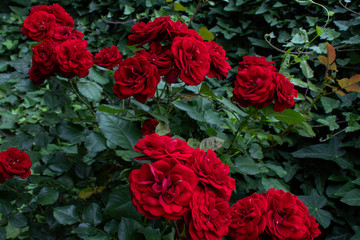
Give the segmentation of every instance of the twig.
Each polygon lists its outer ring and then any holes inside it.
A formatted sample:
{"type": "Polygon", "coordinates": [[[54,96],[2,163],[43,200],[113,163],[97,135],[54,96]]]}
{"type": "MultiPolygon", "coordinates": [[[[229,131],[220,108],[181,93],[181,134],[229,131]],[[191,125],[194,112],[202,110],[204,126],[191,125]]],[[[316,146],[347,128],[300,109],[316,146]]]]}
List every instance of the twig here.
{"type": "Polygon", "coordinates": [[[188,27],[190,27],[192,22],[193,22],[196,17],[197,14],[200,8],[204,5],[206,1],[204,0],[199,0],[198,4],[191,19],[190,20],[189,24],[188,22],[188,27]]]}
{"type": "Polygon", "coordinates": [[[129,19],[131,20],[121,22],[117,21],[116,22],[107,20],[106,18],[102,18],[104,22],[112,24],[125,24],[129,23],[134,22],[145,19],[148,19],[151,14],[150,14],[146,16],[138,19],[129,19]]]}
{"type": "Polygon", "coordinates": [[[309,83],[308,79],[306,79],[307,81],[307,87],[304,97],[304,102],[303,102],[301,107],[301,111],[303,111],[305,102],[306,102],[306,98],[308,93],[309,87],[309,83]]]}
{"type": "Polygon", "coordinates": [[[323,142],[325,142],[336,136],[341,133],[345,131],[347,129],[345,128],[340,131],[332,135],[331,137],[327,137],[326,139],[322,139],[322,138],[318,141],[323,142]]]}
{"type": "Polygon", "coordinates": [[[341,0],[339,0],[340,5],[347,10],[355,14],[360,15],[360,13],[357,12],[349,8],[345,5],[343,4],[341,0]]]}

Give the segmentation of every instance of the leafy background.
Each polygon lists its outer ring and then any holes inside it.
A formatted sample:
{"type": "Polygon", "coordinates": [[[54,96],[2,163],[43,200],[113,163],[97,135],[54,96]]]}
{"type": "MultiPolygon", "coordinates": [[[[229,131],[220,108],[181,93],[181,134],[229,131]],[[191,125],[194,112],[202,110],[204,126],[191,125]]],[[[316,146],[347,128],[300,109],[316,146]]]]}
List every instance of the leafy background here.
{"type": "MultiPolygon", "coordinates": [[[[170,127],[172,136],[177,136],[189,141],[192,146],[212,147],[217,138],[224,140],[224,145],[216,154],[231,167],[232,176],[237,180],[237,187],[230,203],[256,192],[263,192],[273,187],[287,190],[299,196],[320,223],[322,234],[318,239],[360,239],[360,161],[358,154],[360,146],[359,126],[359,93],[335,94],[323,96],[311,106],[323,85],[326,68],[318,61],[318,56],[327,54],[326,41],[336,48],[337,71],[332,71],[330,84],[335,85],[336,81],[359,73],[360,24],[359,5],[354,1],[303,1],[239,0],[205,1],[190,26],[209,38],[213,37],[226,50],[232,69],[227,79],[220,82],[208,79],[199,87],[186,87],[180,94],[181,86],[172,87],[173,97],[161,99],[165,103],[159,107],[151,99],[146,105],[131,101],[127,110],[111,91],[113,83],[112,71],[93,66],[88,77],[72,82],[57,76],[51,79],[43,86],[32,85],[27,73],[31,64],[31,49],[36,43],[24,37],[19,31],[32,6],[50,4],[55,1],[21,0],[6,0],[0,2],[0,119],[0,150],[16,147],[27,152],[33,163],[32,176],[25,180],[12,179],[0,185],[0,239],[173,239],[175,227],[167,222],[145,220],[131,204],[127,180],[130,171],[140,166],[131,159],[136,155],[131,149],[141,136],[140,128],[142,121],[151,117],[161,120],[170,127]],[[261,110],[241,108],[230,101],[237,65],[244,55],[263,55],[277,63],[277,67],[295,84],[299,94],[294,111],[286,111],[281,116],[268,108],[261,110]]],[[[148,21],[158,16],[171,16],[175,20],[179,18],[189,23],[198,5],[197,1],[127,0],[92,0],[65,0],[60,3],[73,17],[78,30],[84,32],[90,52],[95,53],[102,48],[117,45],[125,57],[133,55],[133,49],[126,45],[131,26],[138,20],[148,21]]],[[[166,87],[160,86],[159,91],[166,87]]]]}

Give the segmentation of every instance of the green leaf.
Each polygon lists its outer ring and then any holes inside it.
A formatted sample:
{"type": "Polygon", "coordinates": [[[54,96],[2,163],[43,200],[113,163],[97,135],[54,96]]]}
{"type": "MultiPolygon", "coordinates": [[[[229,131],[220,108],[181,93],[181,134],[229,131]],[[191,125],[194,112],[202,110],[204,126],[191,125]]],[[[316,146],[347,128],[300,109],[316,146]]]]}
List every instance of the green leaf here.
{"type": "Polygon", "coordinates": [[[330,131],[334,131],[334,130],[339,128],[340,127],[336,122],[336,116],[334,115],[330,116],[327,116],[326,119],[318,119],[317,122],[321,123],[327,126],[328,126],[330,131]]]}
{"type": "Polygon", "coordinates": [[[169,126],[165,123],[163,122],[159,122],[157,126],[156,125],[155,133],[161,136],[164,135],[165,135],[169,134],[171,130],[170,130],[169,126]]]}
{"type": "Polygon", "coordinates": [[[201,87],[199,93],[199,94],[203,94],[204,95],[209,96],[216,99],[217,97],[209,87],[206,83],[202,82],[201,87]]]}
{"type": "Polygon", "coordinates": [[[118,239],[125,240],[137,240],[142,239],[141,234],[140,235],[137,231],[143,227],[135,220],[126,218],[122,218],[122,220],[119,226],[118,235],[118,239]]]}
{"type": "Polygon", "coordinates": [[[273,178],[267,178],[263,177],[261,181],[262,184],[265,189],[265,191],[267,191],[272,188],[274,188],[276,190],[281,189],[285,191],[285,192],[289,192],[289,190],[288,186],[284,185],[284,183],[280,182],[280,180],[273,178]]]}
{"type": "Polygon", "coordinates": [[[235,159],[235,163],[231,166],[229,165],[233,170],[242,174],[255,175],[261,172],[261,170],[257,163],[251,158],[249,157],[239,157],[235,159]]]}
{"type": "Polygon", "coordinates": [[[76,223],[80,221],[80,219],[76,211],[76,207],[73,205],[69,205],[65,206],[54,208],[53,213],[54,218],[61,224],[64,225],[70,225],[76,223]]]}
{"type": "Polygon", "coordinates": [[[252,143],[254,144],[251,144],[251,146],[249,150],[250,156],[255,159],[262,159],[264,157],[263,154],[262,149],[259,144],[256,143],[252,143]]]}
{"type": "Polygon", "coordinates": [[[174,3],[174,10],[177,11],[185,11],[186,10],[184,6],[179,3],[175,2],[177,3],[174,3]]]}
{"type": "Polygon", "coordinates": [[[5,216],[11,213],[12,209],[12,205],[7,201],[0,199],[0,215],[1,213],[4,217],[5,216]]]}
{"type": "Polygon", "coordinates": [[[342,157],[346,152],[345,150],[341,149],[341,142],[337,137],[330,139],[329,143],[325,144],[319,144],[307,146],[292,153],[293,156],[297,158],[310,158],[308,159],[315,158],[327,160],[330,160],[338,164],[341,168],[346,169],[352,168],[352,164],[342,157]]]}
{"type": "Polygon", "coordinates": [[[87,222],[95,226],[99,225],[103,220],[103,216],[102,213],[101,208],[97,203],[91,203],[85,210],[82,215],[82,217],[83,221],[87,222]]]}
{"type": "Polygon", "coordinates": [[[54,204],[57,200],[59,196],[59,192],[57,190],[47,186],[42,188],[36,198],[37,202],[42,205],[49,205],[54,204]]]}
{"type": "Polygon", "coordinates": [[[145,236],[146,240],[160,240],[161,238],[161,234],[160,229],[156,229],[152,227],[148,227],[144,228],[141,228],[137,231],[145,236]]]}
{"type": "Polygon", "coordinates": [[[130,6],[131,5],[126,4],[125,7],[124,11],[124,15],[128,15],[132,14],[135,10],[136,9],[130,6]]]}
{"type": "Polygon", "coordinates": [[[106,207],[105,212],[111,216],[116,219],[129,218],[135,219],[139,219],[141,218],[141,214],[136,210],[131,201],[131,198],[129,192],[129,185],[124,185],[114,188],[110,193],[108,202],[106,207]]]}
{"type": "Polygon", "coordinates": [[[91,80],[100,84],[104,85],[108,83],[109,81],[109,79],[104,77],[104,76],[94,69],[94,67],[93,67],[89,69],[89,75],[87,77],[91,80]]]}
{"type": "Polygon", "coordinates": [[[236,113],[240,116],[244,117],[248,115],[248,114],[243,111],[234,104],[227,99],[222,96],[220,96],[217,100],[221,103],[227,108],[230,110],[235,112],[236,113]]]}
{"type": "Polygon", "coordinates": [[[206,27],[202,27],[199,29],[199,33],[204,40],[207,41],[213,41],[215,37],[214,36],[206,27]]]}
{"type": "Polygon", "coordinates": [[[89,152],[100,152],[106,149],[106,139],[100,134],[95,132],[91,132],[85,139],[85,145],[89,152]]]}
{"type": "Polygon", "coordinates": [[[283,168],[283,167],[271,164],[265,164],[266,167],[269,168],[275,172],[280,178],[284,178],[287,174],[287,173],[283,168]]]}
{"type": "Polygon", "coordinates": [[[314,71],[311,69],[306,60],[304,60],[300,62],[300,67],[302,71],[302,72],[307,79],[312,78],[314,75],[314,71]]]}
{"type": "Polygon", "coordinates": [[[355,206],[359,207],[360,205],[360,189],[358,188],[356,189],[354,189],[347,193],[345,195],[341,200],[343,202],[351,206],[355,206]]]}
{"type": "Polygon", "coordinates": [[[89,100],[92,101],[99,102],[101,99],[101,94],[103,90],[101,86],[94,82],[91,82],[84,79],[80,79],[80,81],[78,81],[77,85],[79,92],[89,100]]]}
{"type": "Polygon", "coordinates": [[[73,233],[83,235],[95,235],[97,231],[95,231],[97,230],[88,223],[81,223],[78,225],[79,226],[70,232],[73,233]]]}
{"type": "Polygon", "coordinates": [[[6,231],[4,227],[0,226],[0,239],[6,239],[6,231]]]}
{"type": "Polygon", "coordinates": [[[99,127],[106,138],[110,142],[115,145],[122,147],[124,149],[132,149],[138,141],[138,139],[142,138],[142,134],[138,127],[133,123],[128,122],[117,117],[111,114],[103,112],[97,112],[97,118],[99,125],[99,127]]]}
{"type": "Polygon", "coordinates": [[[277,112],[273,114],[274,117],[279,120],[288,124],[299,124],[305,122],[305,121],[301,114],[291,109],[286,109],[281,113],[277,113],[277,112]]]}
{"type": "Polygon", "coordinates": [[[19,213],[15,213],[15,214],[10,215],[9,220],[10,224],[14,226],[14,227],[21,228],[26,226],[27,224],[27,219],[23,214],[19,213]]]}
{"type": "Polygon", "coordinates": [[[76,125],[71,123],[65,122],[64,122],[59,125],[58,124],[57,131],[59,136],[64,139],[68,141],[73,144],[79,143],[83,141],[84,141],[84,133],[83,129],[80,125],[76,125]]]}
{"type": "Polygon", "coordinates": [[[327,97],[321,97],[320,100],[324,108],[326,114],[327,113],[331,113],[333,109],[335,109],[339,107],[340,106],[340,102],[341,101],[337,100],[327,97]]]}

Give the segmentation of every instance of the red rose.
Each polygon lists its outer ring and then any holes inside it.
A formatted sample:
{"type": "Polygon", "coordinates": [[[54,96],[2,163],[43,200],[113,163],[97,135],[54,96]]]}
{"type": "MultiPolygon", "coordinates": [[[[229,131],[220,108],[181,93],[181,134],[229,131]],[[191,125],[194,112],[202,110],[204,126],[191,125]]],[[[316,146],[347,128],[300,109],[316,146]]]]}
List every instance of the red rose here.
{"type": "Polygon", "coordinates": [[[160,76],[157,68],[152,64],[144,57],[139,55],[134,57],[130,57],[120,62],[119,67],[115,72],[114,78],[116,82],[113,88],[113,92],[121,99],[129,98],[130,96],[134,96],[134,98],[140,102],[145,103],[148,98],[152,98],[155,94],[157,85],[160,81],[160,76]]]}
{"type": "Polygon", "coordinates": [[[40,67],[35,63],[33,63],[31,68],[28,73],[29,75],[29,79],[33,81],[33,83],[38,84],[40,85],[44,83],[44,81],[51,75],[45,75],[40,71],[40,67]]]}
{"type": "Polygon", "coordinates": [[[110,49],[107,47],[100,50],[101,51],[95,54],[94,63],[100,66],[104,67],[108,69],[111,69],[118,65],[121,61],[122,59],[122,55],[119,51],[117,47],[118,46],[112,46],[110,49]]]}
{"type": "Polygon", "coordinates": [[[153,163],[144,163],[140,169],[136,169],[131,172],[129,177],[130,191],[133,203],[139,212],[143,214],[150,219],[157,219],[161,217],[171,220],[175,220],[180,219],[185,212],[189,210],[189,202],[193,193],[194,188],[197,186],[198,180],[195,173],[189,168],[181,164],[174,160],[160,160],[153,163]]]}
{"type": "Polygon", "coordinates": [[[0,183],[5,181],[5,179],[11,178],[15,175],[21,177],[22,179],[26,178],[31,175],[30,166],[31,168],[31,162],[29,157],[28,154],[22,151],[15,148],[9,148],[8,150],[0,152],[0,183]]]}
{"type": "Polygon", "coordinates": [[[38,66],[40,72],[44,75],[49,75],[55,71],[57,67],[56,56],[55,58],[54,49],[55,45],[54,44],[51,40],[45,40],[45,41],[39,44],[35,45],[35,46],[32,50],[33,52],[32,63],[37,65],[37,68],[38,66]]]}
{"type": "Polygon", "coordinates": [[[275,95],[274,110],[281,113],[284,110],[292,107],[295,105],[294,98],[297,97],[297,93],[298,91],[294,89],[294,84],[291,83],[283,74],[279,73],[274,73],[274,77],[276,85],[275,95]]]}
{"type": "Polygon", "coordinates": [[[205,42],[209,50],[210,60],[211,58],[210,66],[210,70],[207,74],[208,78],[213,78],[217,77],[219,81],[222,78],[226,78],[228,73],[231,68],[231,67],[227,61],[226,54],[226,53],[220,45],[219,45],[214,41],[207,41],[209,42],[205,42]]]}
{"type": "Polygon", "coordinates": [[[52,38],[55,42],[59,42],[60,43],[65,41],[69,39],[83,39],[84,35],[83,33],[76,30],[72,28],[64,26],[58,25],[55,29],[52,38]]]}
{"type": "Polygon", "coordinates": [[[41,41],[53,35],[54,28],[56,27],[56,20],[55,16],[44,11],[38,11],[34,13],[29,15],[24,21],[24,25],[21,29],[21,32],[26,36],[36,41],[41,41]]]}
{"type": "Polygon", "coordinates": [[[221,198],[218,198],[215,193],[205,187],[205,188],[198,186],[195,190],[193,194],[191,202],[190,201],[191,214],[190,218],[185,219],[189,222],[188,225],[188,232],[192,240],[219,240],[228,233],[230,223],[231,223],[230,207],[228,202],[221,198]]]}
{"type": "Polygon", "coordinates": [[[33,7],[30,11],[30,15],[40,11],[44,11],[46,12],[54,15],[56,19],[56,22],[60,25],[69,27],[73,28],[74,26],[74,21],[70,14],[65,11],[63,7],[56,3],[54,3],[54,4],[50,6],[46,5],[41,5],[33,7]]]}
{"type": "Polygon", "coordinates": [[[159,123],[160,122],[156,119],[148,119],[144,121],[142,125],[141,131],[144,136],[151,134],[154,134],[156,129],[156,127],[159,123]]]}
{"type": "Polygon", "coordinates": [[[171,40],[177,37],[193,37],[200,41],[204,41],[201,36],[196,31],[192,29],[188,29],[187,25],[185,23],[181,23],[179,20],[175,22],[171,21],[169,22],[170,26],[168,30],[169,38],[171,40]]]}
{"type": "Polygon", "coordinates": [[[244,61],[240,62],[239,61],[239,66],[238,71],[242,70],[251,66],[260,66],[268,69],[272,71],[276,71],[278,70],[274,67],[275,63],[276,62],[271,61],[267,61],[265,57],[263,56],[259,57],[253,56],[244,56],[244,61]]]}
{"type": "Polygon", "coordinates": [[[321,232],[318,227],[319,227],[319,223],[317,223],[315,217],[309,215],[309,231],[307,235],[306,240],[312,240],[317,237],[321,234],[321,232]]]}
{"type": "Polygon", "coordinates": [[[253,193],[252,195],[238,201],[231,207],[231,211],[232,221],[230,225],[229,232],[228,236],[235,240],[255,240],[259,239],[259,235],[264,232],[266,226],[267,216],[267,203],[265,197],[257,193],[253,193]]]}
{"type": "Polygon", "coordinates": [[[172,54],[170,47],[165,46],[161,46],[160,42],[152,42],[151,44],[150,42],[150,47],[149,51],[142,50],[136,52],[136,55],[141,55],[148,59],[148,61],[155,65],[158,69],[160,76],[166,75],[169,72],[173,69],[172,67],[174,64],[172,54]]]}
{"type": "Polygon", "coordinates": [[[234,101],[238,102],[243,107],[253,106],[258,109],[264,108],[266,106],[272,103],[274,95],[275,89],[275,84],[273,80],[273,71],[267,68],[258,66],[251,66],[247,69],[244,69],[238,72],[233,91],[233,97],[234,101]]]}
{"type": "Polygon", "coordinates": [[[211,186],[218,195],[220,197],[227,201],[230,199],[232,191],[235,189],[235,180],[229,176],[229,166],[221,162],[221,161],[216,155],[213,150],[209,149],[206,153],[203,149],[196,149],[193,153],[192,164],[192,168],[199,178],[200,182],[207,186],[211,186]]]}
{"type": "Polygon", "coordinates": [[[189,85],[198,85],[204,80],[205,76],[209,71],[210,67],[210,58],[208,49],[205,43],[196,39],[193,37],[176,37],[173,41],[171,48],[174,58],[176,67],[180,70],[180,79],[189,85]]]}
{"type": "Polygon", "coordinates": [[[267,228],[266,230],[268,234],[272,236],[273,239],[284,240],[300,240],[306,238],[308,234],[310,225],[309,212],[306,206],[295,196],[282,190],[277,190],[271,189],[266,193],[266,197],[268,205],[267,228]]]}
{"type": "Polygon", "coordinates": [[[66,77],[70,78],[75,76],[84,77],[89,74],[89,70],[93,64],[92,58],[93,60],[93,56],[86,48],[88,43],[84,40],[74,39],[69,39],[60,44],[55,47],[56,56],[59,67],[62,74],[66,77]]]}
{"type": "Polygon", "coordinates": [[[146,135],[143,139],[140,139],[134,148],[135,151],[140,152],[147,156],[141,157],[137,157],[136,160],[151,160],[155,161],[163,159],[174,159],[185,165],[189,165],[194,149],[189,146],[185,141],[175,138],[171,138],[165,135],[161,136],[154,134],[146,135]]]}
{"type": "Polygon", "coordinates": [[[168,33],[167,31],[170,25],[171,20],[169,16],[166,17],[158,17],[153,20],[155,21],[151,21],[147,23],[141,22],[136,23],[132,28],[131,31],[133,34],[129,35],[129,40],[128,45],[133,45],[138,44],[138,48],[147,43],[155,41],[161,41],[159,42],[166,40],[168,37],[168,33]]]}

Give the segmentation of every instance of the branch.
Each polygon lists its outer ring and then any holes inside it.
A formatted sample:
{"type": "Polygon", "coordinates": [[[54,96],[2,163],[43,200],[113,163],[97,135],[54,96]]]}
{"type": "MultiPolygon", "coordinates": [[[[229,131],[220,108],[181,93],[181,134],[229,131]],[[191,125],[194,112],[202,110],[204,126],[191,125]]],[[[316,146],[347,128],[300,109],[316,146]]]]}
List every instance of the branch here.
{"type": "Polygon", "coordinates": [[[349,8],[345,5],[343,4],[341,0],[339,0],[340,5],[347,10],[355,14],[360,15],[360,13],[357,12],[349,8]]]}

